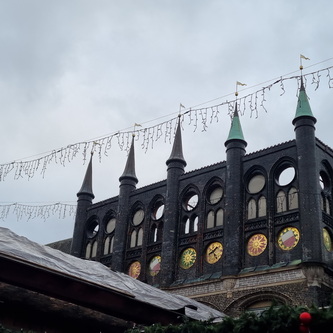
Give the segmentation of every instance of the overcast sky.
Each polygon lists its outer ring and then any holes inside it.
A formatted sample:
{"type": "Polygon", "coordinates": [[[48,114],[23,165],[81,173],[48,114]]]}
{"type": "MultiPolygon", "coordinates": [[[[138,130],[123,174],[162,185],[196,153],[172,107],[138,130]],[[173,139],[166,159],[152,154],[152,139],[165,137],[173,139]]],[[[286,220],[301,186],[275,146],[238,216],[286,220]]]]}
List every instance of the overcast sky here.
{"type": "MultiPolygon", "coordinates": [[[[0,164],[32,159],[77,142],[85,142],[131,128],[138,122],[144,128],[176,117],[181,102],[186,109],[212,106],[234,98],[235,82],[239,81],[248,85],[239,88],[239,98],[270,84],[279,78],[299,75],[300,53],[311,59],[303,60],[304,74],[333,66],[333,2],[325,0],[281,1],[258,0],[246,1],[216,1],[93,0],[0,0],[0,94],[1,116],[0,126],[1,150],[0,164]]],[[[19,203],[29,205],[42,205],[60,202],[75,205],[86,169],[81,153],[66,166],[50,163],[43,178],[39,173],[29,180],[26,176],[16,180],[11,172],[0,184],[0,205],[19,203]]],[[[248,153],[295,138],[292,123],[297,103],[297,80],[284,81],[284,95],[279,84],[273,86],[265,96],[267,114],[261,107],[257,118],[247,107],[241,117],[248,153]]],[[[199,127],[196,132],[186,117],[183,123],[183,147],[188,171],[225,160],[225,143],[230,126],[228,107],[220,108],[218,122],[214,122],[203,132],[199,127]]],[[[47,219],[17,219],[14,213],[9,215],[0,225],[43,244],[72,236],[74,218],[51,216],[47,219]]],[[[101,161],[95,153],[93,163],[93,186],[96,202],[118,194],[120,180],[128,154],[115,143],[101,161]]],[[[145,152],[141,147],[141,142],[136,141],[136,173],[141,187],[166,178],[166,161],[170,154],[171,144],[162,138],[145,152]]],[[[333,89],[329,89],[327,72],[321,72],[319,89],[308,80],[307,91],[313,113],[317,119],[317,137],[332,147],[333,89]]]]}

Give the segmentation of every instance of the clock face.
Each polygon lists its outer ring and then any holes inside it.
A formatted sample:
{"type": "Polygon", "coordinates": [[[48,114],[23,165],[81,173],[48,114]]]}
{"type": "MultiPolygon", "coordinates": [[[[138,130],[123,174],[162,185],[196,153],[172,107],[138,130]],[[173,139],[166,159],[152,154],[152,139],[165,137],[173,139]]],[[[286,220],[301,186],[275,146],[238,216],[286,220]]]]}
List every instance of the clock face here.
{"type": "Polygon", "coordinates": [[[186,248],[182,253],[180,259],[180,264],[179,264],[181,268],[186,269],[190,268],[195,263],[196,259],[196,250],[193,248],[186,248]]]}
{"type": "Polygon", "coordinates": [[[223,247],[221,243],[219,242],[213,242],[207,247],[206,254],[206,261],[211,264],[213,264],[217,262],[222,256],[223,252],[223,247]]]}
{"type": "Polygon", "coordinates": [[[290,250],[294,248],[298,243],[300,238],[300,235],[298,229],[293,227],[287,227],[281,231],[279,235],[278,240],[279,247],[283,250],[290,250]]]}
{"type": "Polygon", "coordinates": [[[134,261],[130,266],[128,271],[128,275],[134,278],[135,279],[137,279],[139,277],[141,270],[141,265],[139,261],[134,261]]]}
{"type": "Polygon", "coordinates": [[[151,276],[155,276],[160,272],[160,268],[161,256],[154,256],[151,260],[149,264],[149,273],[151,276]]]}
{"type": "Polygon", "coordinates": [[[264,252],[267,246],[267,239],[265,235],[261,234],[254,234],[249,240],[247,246],[247,251],[249,255],[253,256],[257,256],[264,252]]]}
{"type": "Polygon", "coordinates": [[[327,251],[331,252],[333,248],[332,245],[332,240],[330,234],[326,228],[323,228],[323,237],[324,245],[327,251]]]}

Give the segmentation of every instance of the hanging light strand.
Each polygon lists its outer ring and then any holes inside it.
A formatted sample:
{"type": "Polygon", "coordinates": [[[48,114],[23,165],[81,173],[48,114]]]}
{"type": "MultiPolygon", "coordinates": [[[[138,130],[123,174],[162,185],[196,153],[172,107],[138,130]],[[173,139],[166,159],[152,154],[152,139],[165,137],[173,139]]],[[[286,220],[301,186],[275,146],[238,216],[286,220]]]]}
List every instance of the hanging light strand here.
{"type": "MultiPolygon", "coordinates": [[[[136,140],[141,142],[141,147],[146,151],[154,148],[154,143],[164,137],[164,142],[171,142],[176,129],[178,114],[172,118],[149,127],[136,128],[131,130],[119,131],[100,138],[88,141],[71,144],[65,147],[51,151],[35,159],[19,161],[15,161],[8,163],[0,164],[0,181],[4,181],[9,174],[14,172],[14,179],[26,177],[30,179],[39,173],[44,177],[48,165],[52,163],[56,163],[64,166],[75,158],[81,153],[84,163],[89,157],[89,155],[92,150],[97,153],[101,162],[103,156],[107,156],[114,144],[118,145],[120,150],[128,150],[130,146],[133,134],[135,134],[136,140]]],[[[296,74],[296,76],[282,77],[256,91],[239,98],[225,101],[221,103],[204,107],[194,108],[190,108],[182,112],[182,122],[184,122],[184,116],[188,117],[188,126],[192,126],[194,132],[198,130],[207,131],[209,125],[214,122],[218,122],[222,109],[226,109],[226,113],[231,116],[236,101],[239,108],[238,112],[242,115],[248,112],[251,117],[258,118],[261,110],[267,113],[265,106],[267,94],[274,86],[278,86],[281,91],[280,96],[286,94],[284,82],[287,80],[294,80],[299,81],[301,76],[296,74]]],[[[331,66],[320,70],[303,75],[303,78],[306,83],[311,81],[316,91],[319,88],[323,74],[326,74],[328,88],[333,88],[333,79],[331,71],[333,66],[331,66]]]]}

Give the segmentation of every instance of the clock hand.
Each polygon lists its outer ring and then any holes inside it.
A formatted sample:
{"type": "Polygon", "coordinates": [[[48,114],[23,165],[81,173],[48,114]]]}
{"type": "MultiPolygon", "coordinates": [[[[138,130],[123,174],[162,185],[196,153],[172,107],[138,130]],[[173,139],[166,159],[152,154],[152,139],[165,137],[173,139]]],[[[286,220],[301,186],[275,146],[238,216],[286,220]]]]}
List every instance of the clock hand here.
{"type": "Polygon", "coordinates": [[[209,251],[209,255],[213,254],[217,249],[217,247],[215,247],[210,253],[209,251]]]}

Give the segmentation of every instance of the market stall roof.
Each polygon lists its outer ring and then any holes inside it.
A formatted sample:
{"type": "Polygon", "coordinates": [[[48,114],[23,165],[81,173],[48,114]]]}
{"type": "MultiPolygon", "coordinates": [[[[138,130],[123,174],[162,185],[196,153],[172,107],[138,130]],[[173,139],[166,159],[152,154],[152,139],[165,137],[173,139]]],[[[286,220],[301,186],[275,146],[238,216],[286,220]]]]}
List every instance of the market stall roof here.
{"type": "Polygon", "coordinates": [[[49,247],[38,244],[16,234],[5,228],[0,228],[0,281],[23,287],[53,297],[90,308],[113,316],[143,324],[161,323],[165,324],[179,322],[183,315],[196,320],[203,320],[223,318],[224,314],[192,299],[168,293],[139,281],[125,274],[111,270],[99,262],[83,260],[49,247]]]}

